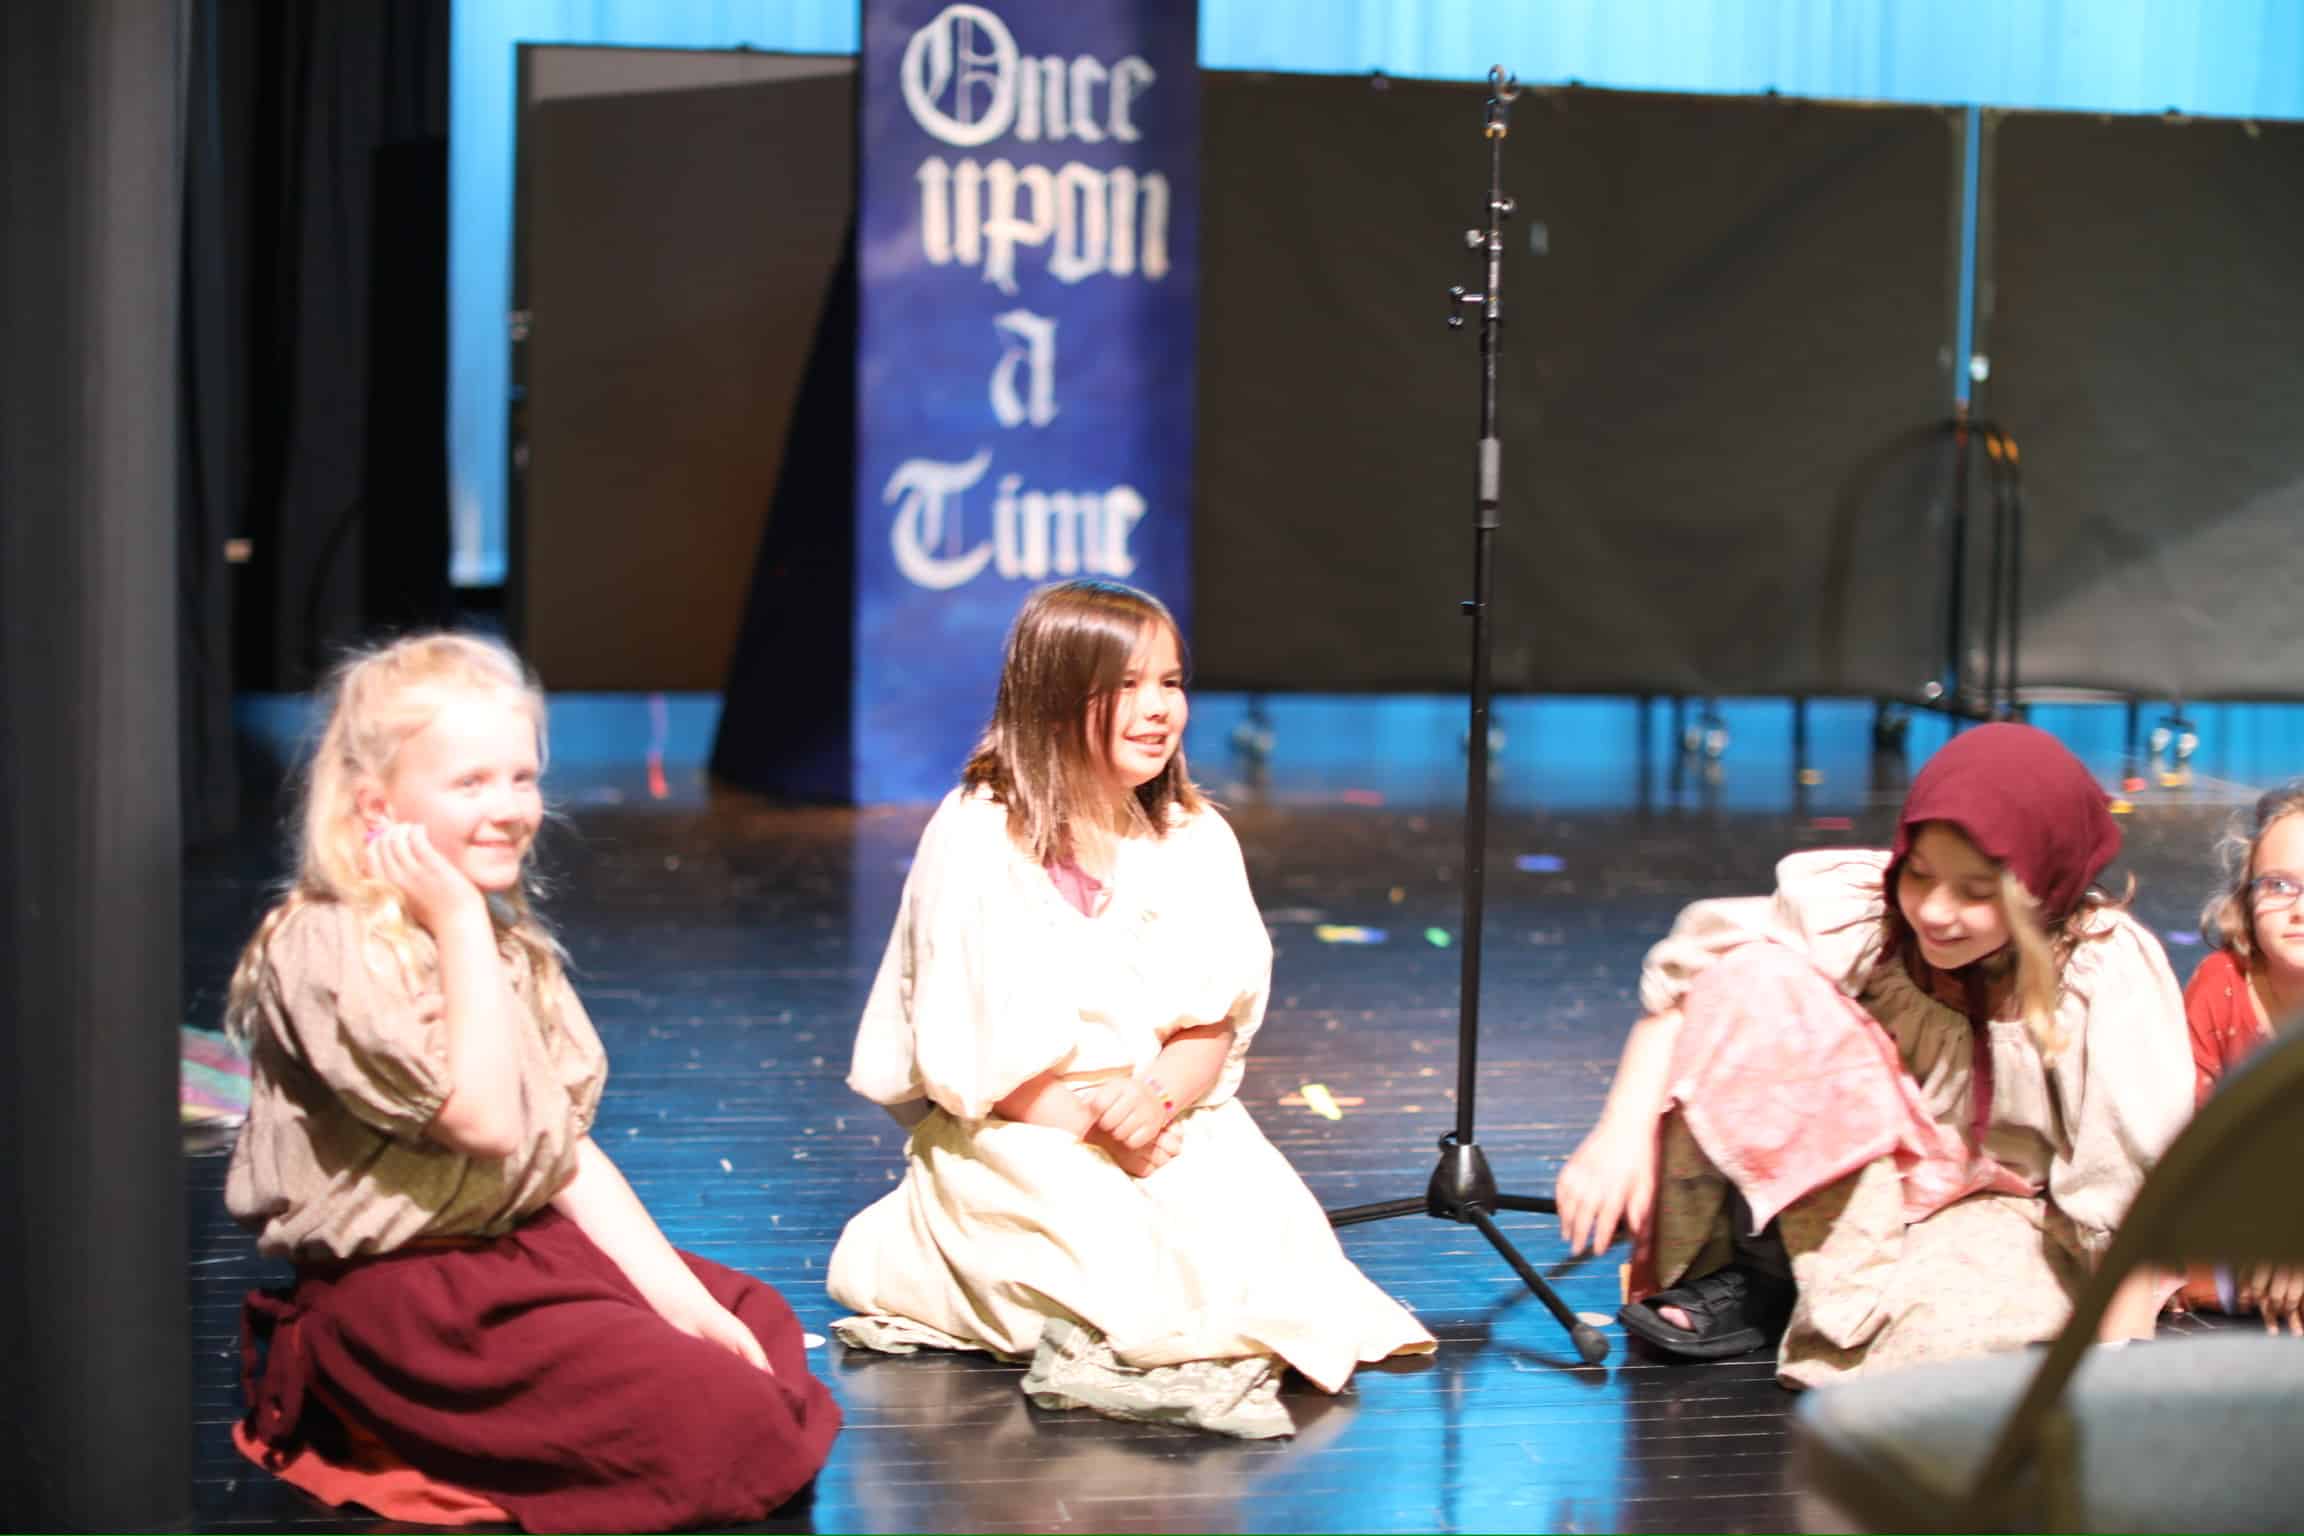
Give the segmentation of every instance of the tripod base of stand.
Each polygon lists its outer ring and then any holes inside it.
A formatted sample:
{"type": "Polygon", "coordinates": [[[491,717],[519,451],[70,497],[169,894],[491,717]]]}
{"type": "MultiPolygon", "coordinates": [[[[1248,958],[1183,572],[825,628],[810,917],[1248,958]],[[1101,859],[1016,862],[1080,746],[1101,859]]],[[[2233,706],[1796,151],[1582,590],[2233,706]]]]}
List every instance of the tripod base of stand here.
{"type": "Polygon", "coordinates": [[[1423,1198],[1375,1202],[1328,1212],[1331,1226],[1338,1227],[1418,1214],[1475,1225],[1566,1331],[1584,1363],[1596,1364],[1606,1358],[1610,1347],[1606,1337],[1576,1316],[1528,1262],[1494,1222],[1491,1212],[1498,1209],[1553,1214],[1557,1208],[1553,1198],[1500,1194],[1482,1148],[1451,1133],[1440,1138],[1442,1157],[1423,1198]]]}

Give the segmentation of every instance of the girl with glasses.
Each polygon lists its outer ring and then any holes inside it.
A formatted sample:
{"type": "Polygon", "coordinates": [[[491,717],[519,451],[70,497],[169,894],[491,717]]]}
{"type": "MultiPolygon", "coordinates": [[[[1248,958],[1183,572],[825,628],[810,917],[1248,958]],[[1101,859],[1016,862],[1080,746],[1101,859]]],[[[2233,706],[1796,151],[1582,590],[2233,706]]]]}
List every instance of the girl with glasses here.
{"type": "MultiPolygon", "coordinates": [[[[2195,1069],[2196,1100],[2204,1104],[2226,1072],[2276,1036],[2294,1027],[2304,1004],[2304,824],[2304,780],[2269,792],[2237,820],[2220,845],[2226,881],[2202,912],[2202,933],[2212,949],[2192,978],[2185,995],[2195,1069]]],[[[2182,1297],[2190,1305],[2261,1314],[2268,1329],[2304,1333],[2304,1269],[2264,1267],[2243,1272],[2196,1270],[2182,1297]]]]}

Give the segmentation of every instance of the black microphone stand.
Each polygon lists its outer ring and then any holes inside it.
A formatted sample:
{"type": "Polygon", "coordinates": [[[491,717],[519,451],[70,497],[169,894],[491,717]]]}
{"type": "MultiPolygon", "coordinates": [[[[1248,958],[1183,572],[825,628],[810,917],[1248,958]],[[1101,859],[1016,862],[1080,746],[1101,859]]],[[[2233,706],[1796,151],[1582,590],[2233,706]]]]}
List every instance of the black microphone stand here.
{"type": "Polygon", "coordinates": [[[1364,1204],[1328,1213],[1335,1227],[1421,1213],[1476,1226],[1569,1334],[1583,1362],[1596,1364],[1609,1353],[1606,1337],[1576,1316],[1506,1237],[1492,1217],[1496,1209],[1556,1214],[1554,1199],[1501,1193],[1474,1133],[1489,764],[1491,552],[1500,501],[1500,443],[1496,429],[1496,386],[1504,221],[1515,209],[1502,190],[1502,150],[1518,82],[1499,65],[1490,71],[1484,133],[1489,146],[1489,186],[1485,227],[1466,231],[1467,247],[1486,254],[1486,287],[1479,294],[1452,287],[1448,326],[1461,329],[1464,306],[1479,306],[1482,374],[1474,528],[1474,599],[1461,605],[1473,625],[1460,986],[1459,1067],[1455,1128],[1440,1138],[1441,1159],[1423,1197],[1364,1204]]]}

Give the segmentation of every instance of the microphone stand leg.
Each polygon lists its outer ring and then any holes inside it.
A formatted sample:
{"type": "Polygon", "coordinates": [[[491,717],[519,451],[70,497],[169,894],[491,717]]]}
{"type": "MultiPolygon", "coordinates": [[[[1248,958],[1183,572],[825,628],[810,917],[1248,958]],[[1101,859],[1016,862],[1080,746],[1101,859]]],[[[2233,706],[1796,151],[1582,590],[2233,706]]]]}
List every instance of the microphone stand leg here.
{"type": "Polygon", "coordinates": [[[1473,1207],[1462,1207],[1458,1213],[1461,1218],[1474,1224],[1569,1334],[1582,1360],[1587,1364],[1598,1364],[1609,1352],[1609,1341],[1597,1330],[1577,1317],[1519,1252],[1486,1211],[1473,1207]]]}

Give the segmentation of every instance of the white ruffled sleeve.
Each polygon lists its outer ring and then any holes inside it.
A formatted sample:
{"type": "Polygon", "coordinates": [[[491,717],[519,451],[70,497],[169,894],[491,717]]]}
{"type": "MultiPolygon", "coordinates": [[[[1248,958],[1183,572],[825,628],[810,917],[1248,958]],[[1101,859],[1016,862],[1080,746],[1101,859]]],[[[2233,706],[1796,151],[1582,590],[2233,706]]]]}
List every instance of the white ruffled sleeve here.
{"type": "Polygon", "coordinates": [[[2047,1188],[2054,1205],[2070,1220],[2084,1254],[2100,1257],[2150,1168],[2188,1119],[2193,1109],[2193,1065],[2181,992],[2158,940],[2124,912],[2109,912],[2100,921],[2098,935],[2080,943],[2066,966],[2059,1018],[2068,1043],[2048,1071],[2065,1134],[2051,1162],[2047,1188]]]}
{"type": "Polygon", "coordinates": [[[1791,854],[1779,862],[1774,896],[1701,899],[1684,908],[1669,935],[1647,952],[1639,988],[1643,1012],[1653,1015],[1678,1007],[1696,978],[1721,956],[1748,942],[1778,942],[1805,956],[1818,971],[1852,997],[1860,988],[1868,959],[1879,944],[1883,878],[1889,855],[1881,850],[1817,849],[1791,854]]]}
{"type": "Polygon", "coordinates": [[[1162,918],[1180,923],[1176,939],[1169,947],[1169,966],[1176,988],[1164,1005],[1170,1016],[1155,1026],[1162,1039],[1179,1029],[1206,1024],[1229,1024],[1234,1034],[1223,1071],[1198,1103],[1213,1106],[1236,1096],[1251,1045],[1262,1024],[1269,1001],[1273,946],[1251,889],[1236,834],[1212,806],[1170,835],[1178,842],[1180,883],[1171,893],[1170,904],[1179,910],[1162,918]]]}
{"type": "Polygon", "coordinates": [[[1048,902],[1036,901],[1018,871],[1046,880],[1012,849],[1002,807],[957,791],[946,799],[925,830],[904,889],[899,915],[859,1026],[848,1083],[851,1089],[911,1122],[924,1112],[923,1099],[961,1120],[982,1120],[1008,1094],[1034,1076],[1067,1064],[1080,1034],[1076,1001],[1063,995],[1048,902]]]}

